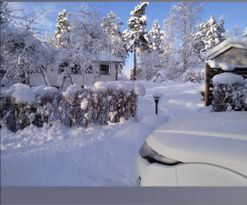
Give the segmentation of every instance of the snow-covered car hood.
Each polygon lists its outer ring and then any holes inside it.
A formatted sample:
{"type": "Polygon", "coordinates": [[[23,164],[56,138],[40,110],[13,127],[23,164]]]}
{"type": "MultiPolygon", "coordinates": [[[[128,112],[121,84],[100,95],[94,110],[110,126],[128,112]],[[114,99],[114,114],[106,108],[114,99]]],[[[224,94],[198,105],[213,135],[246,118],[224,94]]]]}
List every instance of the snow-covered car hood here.
{"type": "Polygon", "coordinates": [[[155,130],[146,140],[146,141],[150,147],[160,154],[169,158],[184,162],[189,162],[208,163],[230,168],[247,176],[247,112],[219,112],[217,113],[203,113],[176,120],[168,123],[155,130]]]}

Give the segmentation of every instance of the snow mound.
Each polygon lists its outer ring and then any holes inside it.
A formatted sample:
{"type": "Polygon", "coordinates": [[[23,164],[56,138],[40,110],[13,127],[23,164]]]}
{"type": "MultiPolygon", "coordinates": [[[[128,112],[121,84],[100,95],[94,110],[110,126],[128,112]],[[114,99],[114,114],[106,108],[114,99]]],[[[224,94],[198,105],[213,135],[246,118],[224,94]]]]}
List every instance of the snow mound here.
{"type": "Polygon", "coordinates": [[[56,93],[58,92],[58,89],[54,87],[49,87],[42,85],[33,87],[29,87],[31,86],[24,84],[18,83],[13,85],[3,93],[7,96],[10,96],[14,98],[16,103],[24,103],[31,104],[35,102],[38,96],[39,98],[46,97],[51,97],[56,93]]]}
{"type": "Polygon", "coordinates": [[[98,81],[94,83],[94,87],[97,89],[108,89],[108,83],[103,81],[98,81]]]}
{"type": "Polygon", "coordinates": [[[116,90],[120,89],[128,91],[130,91],[134,90],[134,86],[133,82],[127,81],[110,81],[112,82],[108,81],[97,81],[94,85],[95,88],[98,89],[114,89],[112,90],[116,89],[116,90]]]}
{"type": "Polygon", "coordinates": [[[222,74],[215,75],[212,80],[214,85],[223,84],[231,84],[229,85],[236,84],[245,84],[245,81],[243,77],[242,76],[230,73],[220,73],[222,74]]]}
{"type": "Polygon", "coordinates": [[[229,64],[225,63],[220,63],[219,65],[222,70],[227,71],[233,71],[236,67],[236,65],[229,64]]]}
{"type": "Polygon", "coordinates": [[[88,100],[87,99],[83,99],[80,104],[80,108],[83,110],[86,110],[88,106],[88,100]]]}
{"type": "Polygon", "coordinates": [[[242,65],[231,64],[224,62],[219,63],[214,60],[208,60],[207,62],[211,68],[219,68],[225,71],[232,71],[236,68],[240,68],[244,66],[242,65]]]}
{"type": "Polygon", "coordinates": [[[83,90],[81,86],[77,84],[72,84],[74,85],[71,85],[67,88],[65,92],[63,92],[63,95],[66,97],[70,98],[74,98],[76,94],[77,93],[83,90]]]}
{"type": "Polygon", "coordinates": [[[144,117],[141,122],[148,126],[153,127],[157,127],[169,121],[168,117],[163,115],[156,115],[152,114],[154,115],[146,116],[144,117]]]}
{"type": "Polygon", "coordinates": [[[135,86],[135,90],[134,90],[136,94],[136,95],[140,96],[144,96],[145,94],[145,90],[144,86],[139,83],[136,83],[135,86]]]}
{"type": "Polygon", "coordinates": [[[154,93],[153,92],[153,97],[158,97],[160,98],[164,95],[162,93],[158,92],[154,93]]]}
{"type": "Polygon", "coordinates": [[[41,86],[32,87],[31,89],[35,92],[37,96],[42,97],[52,97],[56,92],[57,94],[58,90],[57,88],[48,86],[40,85],[41,86]]]}
{"type": "Polygon", "coordinates": [[[36,96],[35,92],[31,89],[30,88],[28,85],[18,83],[13,85],[7,90],[6,90],[5,94],[14,98],[16,103],[23,103],[32,104],[35,100],[36,96]]]}
{"type": "Polygon", "coordinates": [[[213,68],[219,68],[220,67],[219,64],[220,63],[218,63],[214,60],[208,60],[207,62],[210,67],[213,68]]]}
{"type": "Polygon", "coordinates": [[[117,83],[117,89],[121,89],[126,91],[130,91],[134,90],[134,83],[129,81],[117,81],[113,83],[117,83]]]}
{"type": "Polygon", "coordinates": [[[94,88],[97,89],[107,89],[118,90],[120,89],[129,92],[133,91],[139,96],[144,96],[145,94],[145,89],[143,85],[139,83],[135,83],[131,81],[98,81],[94,84],[94,88]]]}

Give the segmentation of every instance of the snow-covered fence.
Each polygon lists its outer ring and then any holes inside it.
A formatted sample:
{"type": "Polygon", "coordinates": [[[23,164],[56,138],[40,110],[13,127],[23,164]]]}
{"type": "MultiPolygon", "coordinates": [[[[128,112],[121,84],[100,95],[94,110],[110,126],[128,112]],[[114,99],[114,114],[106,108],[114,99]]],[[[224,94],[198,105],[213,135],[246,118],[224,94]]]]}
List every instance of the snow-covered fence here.
{"type": "Polygon", "coordinates": [[[212,80],[214,86],[212,90],[213,98],[212,97],[212,102],[213,110],[216,111],[229,111],[234,110],[236,111],[247,110],[247,80],[245,80],[242,76],[230,73],[220,73],[222,74],[215,75],[212,80]]]}
{"type": "Polygon", "coordinates": [[[127,82],[97,82],[93,88],[82,89],[79,85],[72,85],[64,92],[59,92],[56,88],[39,86],[30,88],[29,86],[21,84],[15,84],[8,89],[1,98],[0,111],[1,123],[6,125],[11,130],[15,132],[31,124],[40,127],[42,127],[44,123],[52,123],[54,121],[59,121],[67,126],[78,126],[87,127],[91,125],[106,125],[109,123],[115,123],[135,116],[137,108],[137,95],[143,95],[145,91],[141,86],[135,85],[135,83],[125,81],[127,82]]]}

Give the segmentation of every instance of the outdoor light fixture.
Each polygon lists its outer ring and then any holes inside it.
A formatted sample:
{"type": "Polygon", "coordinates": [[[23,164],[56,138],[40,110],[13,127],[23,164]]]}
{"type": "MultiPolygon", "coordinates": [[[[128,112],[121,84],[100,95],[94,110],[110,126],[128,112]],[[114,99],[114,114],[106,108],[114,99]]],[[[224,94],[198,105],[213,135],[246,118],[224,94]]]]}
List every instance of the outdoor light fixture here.
{"type": "Polygon", "coordinates": [[[164,94],[158,93],[154,93],[153,96],[155,104],[155,113],[157,116],[158,112],[158,103],[160,99],[163,95],[164,94]]]}

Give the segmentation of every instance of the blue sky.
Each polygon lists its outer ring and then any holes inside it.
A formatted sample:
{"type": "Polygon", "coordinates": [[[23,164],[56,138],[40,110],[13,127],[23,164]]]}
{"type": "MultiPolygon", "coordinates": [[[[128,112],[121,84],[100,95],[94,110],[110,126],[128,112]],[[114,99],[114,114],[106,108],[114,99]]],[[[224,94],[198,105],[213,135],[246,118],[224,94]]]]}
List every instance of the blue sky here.
{"type": "MultiPolygon", "coordinates": [[[[47,33],[53,34],[55,29],[56,20],[58,12],[65,9],[71,12],[76,11],[82,6],[85,5],[92,9],[100,12],[102,16],[106,15],[110,11],[112,11],[118,15],[121,19],[124,24],[122,27],[123,31],[127,26],[127,20],[128,20],[130,11],[136,6],[138,2],[14,2],[9,4],[16,8],[21,8],[25,10],[27,14],[38,10],[43,9],[47,11],[47,15],[41,19],[38,25],[39,30],[42,34],[47,33]]],[[[212,15],[220,16],[224,16],[225,20],[225,28],[229,31],[231,31],[235,25],[239,25],[243,30],[247,25],[247,2],[203,2],[204,10],[201,15],[202,20],[206,20],[212,15]]],[[[150,2],[149,6],[147,7],[146,14],[148,18],[148,26],[150,26],[155,18],[162,24],[163,20],[166,18],[170,8],[174,3],[172,2],[150,2]]],[[[131,67],[132,63],[132,56],[130,55],[125,67],[125,73],[128,73],[131,67]]]]}

